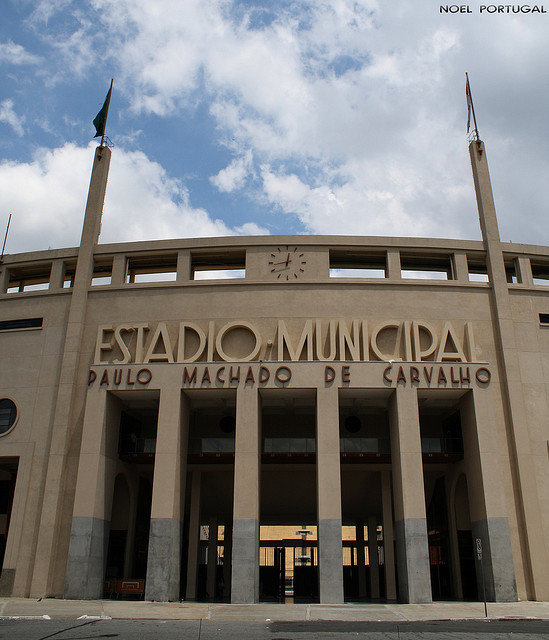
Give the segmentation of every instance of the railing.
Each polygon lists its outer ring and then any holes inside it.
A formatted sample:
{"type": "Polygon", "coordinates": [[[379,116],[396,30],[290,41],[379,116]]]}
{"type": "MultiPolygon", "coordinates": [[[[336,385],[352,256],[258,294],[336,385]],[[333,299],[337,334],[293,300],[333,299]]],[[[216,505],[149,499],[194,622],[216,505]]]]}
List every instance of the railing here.
{"type": "Polygon", "coordinates": [[[121,439],[119,445],[119,454],[123,455],[142,454],[154,454],[156,447],[156,439],[152,438],[146,438],[130,437],[121,439]]]}
{"type": "Polygon", "coordinates": [[[463,441],[461,438],[443,437],[421,437],[422,454],[445,454],[452,455],[464,453],[463,445],[463,441]]]}
{"type": "Polygon", "coordinates": [[[390,442],[389,438],[363,437],[344,437],[340,439],[340,453],[345,454],[390,454],[390,442]]]}
{"type": "Polygon", "coordinates": [[[315,438],[299,437],[286,437],[268,438],[269,437],[263,439],[263,452],[267,454],[314,454],[316,451],[316,443],[315,438]]]}
{"type": "Polygon", "coordinates": [[[188,452],[191,455],[214,454],[234,454],[235,448],[235,441],[234,437],[229,438],[215,437],[204,437],[202,438],[190,438],[188,452]]]}

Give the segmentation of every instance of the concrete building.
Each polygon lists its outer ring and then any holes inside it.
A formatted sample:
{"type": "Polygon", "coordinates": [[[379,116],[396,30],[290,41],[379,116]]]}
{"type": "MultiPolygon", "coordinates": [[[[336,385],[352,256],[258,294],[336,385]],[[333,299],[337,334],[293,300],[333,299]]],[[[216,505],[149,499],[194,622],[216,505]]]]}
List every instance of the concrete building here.
{"type": "Polygon", "coordinates": [[[549,381],[549,248],[500,242],[483,142],[473,141],[470,150],[483,241],[330,236],[237,237],[112,244],[97,244],[111,152],[106,146],[96,149],[80,247],[5,256],[0,267],[0,525],[3,545],[0,591],[3,595],[94,599],[133,589],[151,600],[222,599],[245,604],[263,599],[335,603],[384,599],[415,603],[448,598],[508,600],[549,600],[549,490],[547,385],[549,381]]]}

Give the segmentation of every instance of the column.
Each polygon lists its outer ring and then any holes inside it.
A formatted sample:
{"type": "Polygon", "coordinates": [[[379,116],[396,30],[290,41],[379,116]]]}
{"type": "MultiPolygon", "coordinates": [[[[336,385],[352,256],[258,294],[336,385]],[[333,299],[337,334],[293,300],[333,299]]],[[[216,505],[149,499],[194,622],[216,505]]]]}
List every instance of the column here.
{"type": "Polygon", "coordinates": [[[48,467],[45,480],[32,581],[30,587],[30,597],[61,596],[64,586],[64,559],[57,552],[60,543],[62,548],[66,540],[65,519],[71,508],[73,486],[70,479],[71,446],[78,438],[78,427],[80,411],[79,384],[85,384],[84,376],[86,367],[80,367],[80,359],[89,357],[81,352],[82,339],[86,320],[88,290],[90,285],[94,262],[94,252],[98,241],[101,224],[101,219],[111,154],[109,147],[97,147],[95,154],[74,281],[72,290],[55,404],[49,449],[45,453],[48,457],[48,467]]]}
{"type": "Polygon", "coordinates": [[[401,280],[401,268],[400,253],[398,249],[389,248],[387,251],[387,267],[386,278],[393,280],[401,280]]]}
{"type": "Polygon", "coordinates": [[[396,600],[396,579],[395,570],[394,547],[393,514],[391,488],[391,476],[389,471],[381,471],[381,478],[382,503],[383,519],[384,564],[385,573],[386,589],[386,599],[390,601],[396,600]]]}
{"type": "Polygon", "coordinates": [[[126,271],[126,265],[127,259],[125,254],[115,254],[113,258],[112,270],[111,277],[111,284],[118,286],[122,285],[125,281],[126,271]]]}
{"type": "Polygon", "coordinates": [[[395,516],[395,531],[399,588],[399,597],[401,601],[411,603],[426,603],[432,601],[423,475],[423,471],[417,394],[415,388],[406,389],[401,387],[392,394],[389,406],[391,449],[395,516]]]}
{"type": "Polygon", "coordinates": [[[201,483],[201,471],[193,471],[192,478],[189,526],[188,554],[187,567],[186,600],[196,600],[198,569],[198,557],[200,537],[200,505],[201,483]]]}
{"type": "Polygon", "coordinates": [[[342,532],[340,462],[338,388],[334,385],[327,388],[317,390],[317,464],[318,553],[319,575],[319,592],[321,604],[335,604],[344,602],[343,581],[342,532]]]}
{"type": "Polygon", "coordinates": [[[176,275],[177,281],[188,281],[191,277],[191,255],[190,251],[186,250],[179,250],[177,256],[177,260],[176,275]]]}
{"type": "MultiPolygon", "coordinates": [[[[465,395],[461,403],[462,428],[463,434],[470,512],[473,538],[482,539],[483,555],[483,566],[487,600],[503,602],[517,600],[517,594],[509,528],[501,469],[501,456],[498,449],[496,432],[492,406],[492,395],[488,389],[480,390],[476,387],[465,395]]],[[[477,566],[477,578],[478,592],[482,595],[481,572],[477,566]]]]}
{"type": "Polygon", "coordinates": [[[256,388],[242,386],[237,389],[234,487],[231,602],[239,604],[256,603],[259,598],[259,532],[261,437],[260,412],[260,398],[256,388]]]}
{"type": "Polygon", "coordinates": [[[231,567],[232,545],[232,522],[225,522],[224,535],[224,545],[223,568],[223,578],[224,586],[222,594],[224,598],[229,598],[231,590],[231,567]]]}
{"type": "Polygon", "coordinates": [[[145,598],[152,601],[178,601],[180,597],[180,580],[182,529],[182,502],[184,501],[185,487],[188,429],[188,400],[181,392],[180,388],[162,390],[160,395],[153,484],[145,598]]]}
{"type": "Polygon", "coordinates": [[[377,538],[377,519],[374,515],[368,518],[368,539],[369,561],[370,589],[371,598],[374,600],[378,600],[380,596],[379,575],[379,560],[377,538]]]}
{"type": "Polygon", "coordinates": [[[0,294],[6,293],[9,286],[9,280],[10,276],[8,267],[4,265],[0,271],[0,294]]]}
{"type": "Polygon", "coordinates": [[[358,594],[359,598],[366,598],[367,594],[366,583],[365,556],[365,552],[364,547],[365,543],[364,538],[364,524],[360,521],[355,527],[356,532],[357,554],[358,587],[358,594]]]}
{"type": "Polygon", "coordinates": [[[103,597],[103,587],[114,483],[116,474],[118,436],[120,417],[120,401],[110,393],[94,389],[88,392],[84,418],[82,442],[80,454],[65,580],[64,597],[71,599],[97,599],[103,597]]]}
{"type": "Polygon", "coordinates": [[[207,590],[209,600],[215,600],[216,596],[217,578],[217,557],[218,535],[218,526],[216,517],[211,517],[209,523],[208,541],[207,552],[207,581],[206,592],[207,590]]]}
{"type": "Polygon", "coordinates": [[[50,274],[49,289],[52,290],[63,289],[64,280],[65,266],[63,260],[59,259],[53,261],[51,268],[50,274]]]}
{"type": "MultiPolygon", "coordinates": [[[[479,140],[471,143],[469,147],[482,234],[487,253],[487,264],[491,286],[493,322],[496,330],[496,349],[502,397],[504,405],[506,431],[516,507],[521,558],[516,562],[522,564],[527,599],[544,601],[549,599],[549,558],[541,515],[545,505],[538,492],[538,483],[535,473],[537,456],[540,452],[532,449],[531,429],[537,430],[540,422],[527,407],[528,387],[524,382],[521,362],[523,354],[517,342],[516,329],[506,276],[502,245],[499,235],[496,213],[484,143],[479,140]]],[[[537,315],[530,310],[530,320],[537,325],[537,315]]],[[[531,268],[523,272],[521,262],[521,275],[531,275],[531,268]]],[[[539,394],[544,392],[541,384],[539,394]]]]}
{"type": "Polygon", "coordinates": [[[454,268],[453,279],[459,281],[465,282],[469,282],[469,270],[468,265],[467,256],[465,251],[455,251],[453,255],[453,266],[454,268]]]}

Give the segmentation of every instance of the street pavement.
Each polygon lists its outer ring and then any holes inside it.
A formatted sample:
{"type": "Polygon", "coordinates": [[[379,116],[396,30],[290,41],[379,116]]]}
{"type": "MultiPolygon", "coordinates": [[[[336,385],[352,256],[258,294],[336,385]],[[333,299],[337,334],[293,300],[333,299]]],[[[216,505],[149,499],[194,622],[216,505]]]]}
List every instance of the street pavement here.
{"type": "Polygon", "coordinates": [[[549,637],[549,620],[515,619],[498,620],[488,619],[389,622],[328,620],[263,622],[255,621],[200,620],[118,620],[101,618],[72,620],[25,618],[0,618],[0,637],[9,640],[87,640],[109,638],[124,640],[354,640],[540,640],[549,637]]]}
{"type": "Polygon", "coordinates": [[[269,604],[239,605],[188,602],[166,603],[109,600],[85,601],[54,599],[0,598],[0,639],[15,640],[90,640],[96,638],[110,638],[140,640],[343,640],[468,640],[536,640],[549,637],[549,602],[488,603],[488,615],[486,619],[483,603],[443,602],[419,605],[395,604],[358,604],[330,605],[308,604],[269,604]]]}
{"type": "MultiPolygon", "coordinates": [[[[332,605],[310,604],[278,604],[264,603],[245,605],[216,603],[174,602],[173,603],[113,600],[70,600],[60,599],[0,598],[0,618],[36,618],[68,620],[92,619],[145,620],[203,620],[268,622],[285,621],[352,621],[390,622],[449,620],[479,620],[485,618],[484,604],[476,602],[438,602],[427,604],[382,604],[376,603],[332,605]]],[[[549,602],[524,601],[509,603],[487,603],[488,619],[526,619],[549,620],[549,602]]]]}

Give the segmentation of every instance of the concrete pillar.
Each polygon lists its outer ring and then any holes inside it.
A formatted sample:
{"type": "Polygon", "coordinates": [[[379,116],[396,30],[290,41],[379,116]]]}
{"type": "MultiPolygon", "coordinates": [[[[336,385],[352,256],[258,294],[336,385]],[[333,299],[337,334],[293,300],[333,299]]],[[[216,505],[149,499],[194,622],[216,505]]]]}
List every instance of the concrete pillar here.
{"type": "Polygon", "coordinates": [[[383,521],[384,561],[386,588],[386,599],[390,601],[396,600],[396,578],[395,569],[394,546],[393,516],[391,486],[391,476],[389,471],[381,471],[381,482],[383,521]]]}
{"type": "Polygon", "coordinates": [[[334,385],[317,391],[317,418],[316,422],[317,450],[317,489],[318,535],[319,593],[321,604],[335,604],[344,602],[343,579],[341,497],[338,388],[334,385]]]}
{"type": "Polygon", "coordinates": [[[112,270],[111,279],[111,284],[114,286],[119,286],[125,283],[126,268],[126,263],[127,257],[123,254],[115,254],[113,258],[112,270]]]}
{"type": "Polygon", "coordinates": [[[110,393],[94,389],[89,391],[85,410],[82,441],[80,455],[65,581],[64,597],[71,599],[98,599],[103,597],[103,589],[114,484],[116,473],[118,436],[120,417],[120,401],[110,393]]]}
{"type": "Polygon", "coordinates": [[[185,493],[188,428],[188,401],[179,388],[162,389],[160,396],[153,482],[146,587],[145,598],[152,601],[178,601],[180,597],[180,578],[183,510],[182,505],[185,493]]]}
{"type": "MultiPolygon", "coordinates": [[[[81,342],[87,314],[87,299],[93,271],[95,249],[98,241],[111,154],[109,147],[96,147],[73,288],[63,349],[50,443],[48,451],[48,467],[45,480],[33,574],[30,592],[30,597],[59,596],[63,594],[65,549],[67,542],[65,519],[71,508],[74,494],[74,485],[70,479],[72,461],[68,451],[80,435],[76,432],[79,424],[80,404],[83,394],[78,385],[85,385],[85,367],[80,367],[81,342]]],[[[84,353],[83,358],[88,359],[88,355],[84,353]]]]}
{"type": "Polygon", "coordinates": [[[224,530],[224,544],[223,567],[223,580],[224,584],[223,595],[224,598],[229,598],[231,590],[231,567],[232,545],[232,522],[226,522],[224,530]]]}
{"type": "MultiPolygon", "coordinates": [[[[479,390],[476,386],[464,396],[461,405],[462,426],[469,495],[469,502],[473,539],[478,538],[482,539],[484,574],[487,599],[494,601],[517,601],[517,594],[509,528],[500,462],[501,458],[498,448],[498,442],[493,413],[491,393],[486,389],[479,390]]],[[[477,566],[477,578],[478,592],[482,595],[481,572],[477,566]]]]}
{"type": "Polygon", "coordinates": [[[201,471],[193,471],[192,478],[189,526],[188,552],[187,569],[186,596],[186,600],[196,600],[198,571],[200,532],[200,509],[201,487],[201,471]]]}
{"type": "Polygon", "coordinates": [[[387,249],[387,265],[386,278],[393,280],[401,280],[401,268],[400,253],[398,249],[387,249]]]}
{"type": "Polygon", "coordinates": [[[364,532],[364,524],[360,522],[355,525],[356,532],[357,556],[358,586],[358,594],[359,598],[366,598],[367,594],[366,581],[365,552],[364,545],[365,547],[364,532]]]}
{"type": "Polygon", "coordinates": [[[186,250],[179,250],[177,256],[176,279],[183,282],[188,281],[191,277],[191,255],[190,251],[186,250]]]}
{"type": "Polygon", "coordinates": [[[63,288],[64,280],[64,273],[65,269],[63,260],[59,259],[58,260],[54,260],[51,266],[49,286],[49,290],[58,290],[63,288]]]}
{"type": "MultiPolygon", "coordinates": [[[[517,566],[524,570],[520,580],[525,582],[525,596],[529,599],[544,601],[549,599],[549,559],[541,514],[545,506],[538,492],[538,483],[535,470],[539,464],[536,458],[539,454],[545,456],[547,452],[531,449],[531,434],[539,427],[539,419],[533,418],[525,400],[528,396],[527,385],[523,384],[522,354],[517,344],[513,315],[506,276],[502,245],[500,241],[497,219],[484,143],[480,140],[471,142],[469,148],[481,229],[487,253],[487,264],[491,287],[493,322],[496,328],[496,352],[505,412],[508,447],[511,468],[520,542],[520,556],[516,558],[517,566]]],[[[537,313],[532,309],[529,316],[534,324],[538,323],[537,313]]],[[[528,270],[523,271],[520,262],[521,276],[525,275],[528,284],[528,270]]],[[[539,393],[543,393],[541,384],[539,393]]]]}
{"type": "Polygon", "coordinates": [[[377,537],[377,519],[374,515],[368,518],[368,539],[369,561],[370,593],[371,598],[377,601],[380,597],[379,572],[379,561],[377,537]]]}
{"type": "Polygon", "coordinates": [[[0,270],[0,294],[6,293],[9,286],[9,281],[10,275],[8,266],[2,266],[0,270]]]}
{"type": "Polygon", "coordinates": [[[259,541],[261,445],[260,398],[256,388],[242,386],[237,389],[234,486],[231,603],[248,604],[257,602],[259,598],[259,541]]]}
{"type": "Polygon", "coordinates": [[[453,275],[455,280],[463,282],[469,282],[469,273],[467,257],[466,252],[462,251],[455,251],[453,255],[453,263],[454,271],[453,275]]]}
{"type": "Polygon", "coordinates": [[[391,447],[395,517],[395,533],[397,554],[399,589],[399,597],[401,601],[411,603],[427,603],[432,601],[424,487],[419,418],[416,388],[398,387],[391,397],[389,408],[391,447]]]}
{"type": "Polygon", "coordinates": [[[216,517],[211,517],[209,523],[209,528],[207,552],[207,583],[206,590],[208,594],[209,600],[215,600],[216,596],[217,578],[217,557],[218,535],[218,525],[216,517]]]}
{"type": "Polygon", "coordinates": [[[534,286],[532,271],[531,267],[530,258],[526,256],[519,256],[517,261],[518,271],[518,278],[520,283],[530,287],[534,286]]]}

